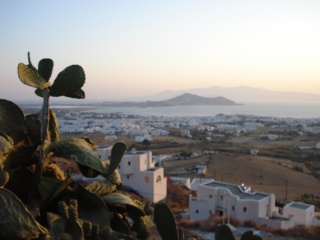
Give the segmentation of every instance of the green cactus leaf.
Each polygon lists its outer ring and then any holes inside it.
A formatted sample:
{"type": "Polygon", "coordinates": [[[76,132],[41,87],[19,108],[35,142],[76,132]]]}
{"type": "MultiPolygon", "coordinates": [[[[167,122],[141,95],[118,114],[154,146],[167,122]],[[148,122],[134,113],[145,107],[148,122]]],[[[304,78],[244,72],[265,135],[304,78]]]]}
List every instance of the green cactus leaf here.
{"type": "Polygon", "coordinates": [[[105,202],[105,203],[110,205],[117,204],[123,204],[127,206],[132,207],[135,209],[139,216],[144,216],[145,214],[143,210],[132,200],[132,198],[126,195],[119,193],[111,193],[104,196],[102,196],[102,198],[105,202]]]}
{"type": "Polygon", "coordinates": [[[156,203],[154,207],[154,221],[158,230],[158,231],[163,239],[170,240],[179,240],[179,236],[178,227],[174,216],[171,210],[166,203],[162,202],[158,203],[156,203]]]}
{"type": "Polygon", "coordinates": [[[39,119],[38,120],[37,115],[33,114],[34,115],[30,115],[26,116],[26,126],[28,133],[29,138],[32,144],[36,144],[40,145],[42,141],[41,136],[41,123],[39,119]]]}
{"type": "Polygon", "coordinates": [[[61,233],[65,231],[65,229],[66,219],[65,219],[59,215],[54,213],[48,212],[46,213],[47,219],[47,224],[49,227],[50,232],[52,236],[54,239],[58,239],[58,237],[61,233]]]}
{"type": "Polygon", "coordinates": [[[77,197],[79,204],[79,206],[83,206],[81,205],[84,204],[88,207],[89,206],[100,208],[104,207],[105,205],[105,203],[101,197],[96,194],[91,192],[85,188],[82,184],[78,183],[76,183],[76,193],[78,197],[77,197]]]}
{"type": "Polygon", "coordinates": [[[28,169],[26,168],[17,168],[15,169],[10,171],[10,177],[8,182],[6,185],[6,189],[10,190],[12,192],[22,201],[26,203],[30,200],[29,197],[30,193],[34,188],[34,173],[28,169]]]}
{"type": "Polygon", "coordinates": [[[180,227],[178,227],[179,239],[183,240],[184,238],[184,233],[182,228],[180,227]]]}
{"type": "Polygon", "coordinates": [[[53,67],[54,64],[52,59],[43,59],[39,61],[38,67],[38,71],[40,75],[44,80],[48,82],[50,78],[52,73],[53,67]]]}
{"type": "Polygon", "coordinates": [[[228,225],[224,224],[218,226],[215,232],[215,239],[218,240],[235,240],[235,238],[231,230],[228,225]]]}
{"type": "Polygon", "coordinates": [[[8,190],[2,188],[0,191],[0,204],[1,208],[0,215],[0,239],[37,239],[46,236],[49,232],[35,220],[29,211],[24,205],[18,197],[8,190]]]}
{"type": "Polygon", "coordinates": [[[88,198],[88,196],[85,197],[80,195],[77,197],[79,203],[78,210],[79,218],[84,219],[91,222],[93,224],[98,224],[100,227],[108,225],[109,227],[112,216],[112,214],[107,206],[105,206],[101,207],[99,202],[99,205],[94,205],[94,201],[90,200],[92,202],[87,202],[88,198]]]}
{"type": "Polygon", "coordinates": [[[23,111],[17,105],[10,101],[4,99],[0,99],[0,131],[10,135],[13,132],[22,125],[25,119],[23,111]]]}
{"type": "Polygon", "coordinates": [[[46,177],[42,177],[39,184],[38,184],[37,188],[42,200],[44,205],[46,205],[48,204],[54,199],[62,192],[68,187],[71,181],[70,179],[66,179],[62,181],[60,180],[46,177]]]}
{"type": "Polygon", "coordinates": [[[3,164],[7,158],[8,155],[13,151],[14,147],[14,143],[12,139],[7,135],[5,134],[0,132],[0,170],[3,166],[3,164]]]}
{"type": "Polygon", "coordinates": [[[35,94],[38,96],[43,98],[43,90],[38,88],[35,90],[35,94]]]}
{"type": "MultiPolygon", "coordinates": [[[[75,239],[84,240],[84,233],[82,227],[82,221],[81,221],[78,219],[74,220],[69,218],[66,222],[65,232],[69,234],[72,238],[70,239],[75,239]]],[[[70,208],[69,209],[70,211],[70,208]]]]}
{"type": "Polygon", "coordinates": [[[132,199],[135,205],[126,205],[127,211],[129,216],[135,221],[137,219],[139,219],[140,221],[141,217],[147,216],[144,210],[145,205],[140,201],[135,199],[132,199]]]}
{"type": "Polygon", "coordinates": [[[85,82],[85,75],[84,71],[81,66],[77,65],[71,65],[59,73],[52,86],[51,87],[50,91],[50,95],[56,97],[60,96],[69,95],[81,89],[85,82]]]}
{"type": "Polygon", "coordinates": [[[5,171],[1,170],[0,171],[0,188],[2,187],[8,182],[9,178],[9,173],[5,171]]]}
{"type": "Polygon", "coordinates": [[[38,146],[37,144],[29,145],[24,144],[22,145],[18,145],[16,146],[14,151],[9,155],[8,160],[10,159],[10,162],[13,167],[17,167],[21,168],[30,166],[30,165],[35,163],[38,158],[39,158],[37,150],[38,146]]]}
{"type": "Polygon", "coordinates": [[[97,148],[92,139],[86,136],[81,138],[81,139],[85,141],[82,143],[86,146],[87,146],[92,150],[99,156],[99,154],[97,150],[97,148]]]}
{"type": "Polygon", "coordinates": [[[89,191],[99,196],[101,196],[100,197],[113,192],[116,190],[116,185],[108,181],[95,181],[86,186],[85,188],[89,191]]]}
{"type": "Polygon", "coordinates": [[[131,230],[137,233],[137,238],[143,240],[147,240],[151,234],[151,226],[148,226],[146,223],[150,222],[153,223],[150,215],[145,217],[140,217],[140,218],[135,220],[131,230]]]}
{"type": "Polygon", "coordinates": [[[79,89],[74,92],[70,93],[66,93],[64,96],[66,97],[78,99],[85,99],[85,92],[81,89],[79,89]]]}
{"type": "Polygon", "coordinates": [[[29,86],[36,88],[41,88],[39,89],[48,88],[50,85],[50,83],[48,82],[40,76],[40,75],[33,67],[20,63],[18,66],[18,75],[21,82],[29,86]]]}
{"type": "MultiPolygon", "coordinates": [[[[154,224],[153,221],[153,215],[141,215],[141,213],[137,212],[136,208],[133,207],[129,205],[127,207],[128,216],[129,215],[132,220],[133,218],[134,223],[132,227],[132,231],[136,232],[139,239],[142,239],[147,240],[149,237],[151,233],[151,229],[154,224]]],[[[133,200],[134,202],[138,208],[139,208],[145,213],[144,209],[150,209],[150,205],[144,205],[141,201],[134,199],[133,200]]]]}
{"type": "Polygon", "coordinates": [[[119,190],[122,188],[122,183],[120,175],[117,169],[113,171],[114,172],[110,175],[106,174],[109,172],[110,162],[111,161],[103,161],[102,164],[105,170],[101,175],[102,176],[106,178],[106,181],[110,182],[112,184],[116,185],[116,189],[119,190]]]}
{"type": "Polygon", "coordinates": [[[253,231],[246,231],[246,232],[242,234],[244,235],[242,235],[240,240],[252,240],[253,236],[253,231]]]}
{"type": "Polygon", "coordinates": [[[124,143],[118,142],[119,143],[115,143],[113,147],[112,146],[111,155],[110,166],[108,171],[107,176],[111,175],[117,168],[121,160],[127,149],[127,147],[124,143]]]}
{"type": "Polygon", "coordinates": [[[124,215],[120,213],[114,212],[112,218],[110,227],[115,231],[127,234],[129,235],[131,231],[131,225],[128,220],[124,215]]]}
{"type": "Polygon", "coordinates": [[[97,176],[105,171],[99,158],[98,155],[86,141],[82,139],[72,139],[70,140],[61,140],[51,143],[46,150],[46,153],[53,152],[57,157],[61,157],[67,159],[75,159],[81,173],[86,177],[92,178],[97,176]]]}
{"type": "Polygon", "coordinates": [[[49,126],[50,140],[53,142],[58,141],[60,136],[59,129],[59,127],[58,120],[54,111],[50,109],[49,110],[49,126]]]}

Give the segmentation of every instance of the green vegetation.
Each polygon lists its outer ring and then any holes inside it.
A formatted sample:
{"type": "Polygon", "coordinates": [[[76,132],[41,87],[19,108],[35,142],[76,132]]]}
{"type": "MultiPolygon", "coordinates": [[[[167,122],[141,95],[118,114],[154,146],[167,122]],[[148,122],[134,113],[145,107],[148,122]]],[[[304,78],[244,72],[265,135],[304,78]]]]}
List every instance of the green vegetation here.
{"type": "Polygon", "coordinates": [[[120,142],[114,144],[111,155],[111,160],[101,163],[96,147],[90,138],[76,138],[65,140],[59,140],[59,127],[55,113],[49,107],[49,98],[62,96],[81,99],[85,97],[82,87],[85,81],[85,75],[83,69],[77,65],[70,66],[59,73],[52,85],[49,81],[53,67],[53,61],[49,59],[43,59],[39,62],[38,69],[33,66],[28,54],[29,65],[21,63],[18,66],[18,74],[21,82],[36,89],[34,93],[43,98],[43,105],[40,112],[25,116],[21,109],[16,105],[8,100],[0,99],[0,185],[0,198],[1,206],[0,215],[1,239],[136,239],[147,239],[152,225],[152,208],[124,194],[116,193],[122,186],[117,167],[127,148],[125,144],[120,142]],[[55,156],[75,162],[81,173],[88,178],[93,178],[100,175],[104,177],[105,181],[94,181],[86,186],[81,183],[72,180],[70,170],[65,173],[54,160],[55,156]],[[132,219],[135,223],[129,223],[128,218],[132,219]]]}

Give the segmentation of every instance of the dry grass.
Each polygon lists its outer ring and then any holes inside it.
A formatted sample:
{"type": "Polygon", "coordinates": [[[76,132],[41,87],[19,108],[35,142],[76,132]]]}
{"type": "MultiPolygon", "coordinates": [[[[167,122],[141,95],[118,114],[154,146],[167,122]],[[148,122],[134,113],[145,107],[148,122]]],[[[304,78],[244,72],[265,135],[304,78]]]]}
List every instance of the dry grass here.
{"type": "MultiPolygon", "coordinates": [[[[212,155],[211,159],[207,156],[191,160],[166,161],[163,165],[168,174],[172,169],[185,168],[189,168],[201,162],[207,163],[208,167],[206,178],[212,178],[218,181],[222,181],[235,184],[245,183],[246,185],[251,186],[253,191],[256,191],[269,193],[271,192],[275,194],[277,201],[289,200],[299,200],[304,193],[320,195],[320,181],[306,172],[301,172],[294,170],[295,164],[288,160],[242,154],[217,153],[212,155]]],[[[201,177],[192,173],[188,173],[181,176],[192,177],[201,177]]]]}

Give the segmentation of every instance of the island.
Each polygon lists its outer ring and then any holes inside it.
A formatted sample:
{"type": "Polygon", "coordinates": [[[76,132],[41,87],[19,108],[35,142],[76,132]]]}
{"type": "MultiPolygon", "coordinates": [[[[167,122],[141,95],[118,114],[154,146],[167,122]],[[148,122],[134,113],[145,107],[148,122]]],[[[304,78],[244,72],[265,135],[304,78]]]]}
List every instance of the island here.
{"type": "Polygon", "coordinates": [[[179,106],[183,106],[206,105],[221,105],[225,106],[234,105],[242,105],[226,98],[219,96],[221,97],[215,97],[211,98],[207,97],[203,97],[196,95],[188,93],[185,93],[181,95],[168,100],[160,101],[155,101],[133,102],[128,101],[124,102],[105,102],[102,104],[103,106],[122,107],[139,107],[143,108],[150,107],[160,107],[179,106]]]}

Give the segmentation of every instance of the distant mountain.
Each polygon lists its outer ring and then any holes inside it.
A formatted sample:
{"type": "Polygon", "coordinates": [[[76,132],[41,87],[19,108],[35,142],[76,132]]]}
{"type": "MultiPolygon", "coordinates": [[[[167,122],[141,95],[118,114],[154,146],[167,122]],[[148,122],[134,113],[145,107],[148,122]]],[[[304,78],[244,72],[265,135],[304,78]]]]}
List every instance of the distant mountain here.
{"type": "Polygon", "coordinates": [[[320,101],[320,94],[304,93],[293,92],[277,91],[272,91],[263,89],[244,86],[234,87],[224,87],[214,86],[207,88],[199,88],[191,89],[180,91],[164,91],[154,95],[148,96],[141,98],[136,98],[135,100],[142,101],[147,100],[158,101],[167,99],[175,97],[180,95],[184,93],[189,93],[197,95],[204,97],[208,97],[212,98],[215,97],[222,96],[228,99],[231,99],[237,102],[253,102],[286,101],[290,102],[299,101],[320,101]]]}
{"type": "Polygon", "coordinates": [[[217,97],[213,98],[203,97],[188,93],[185,93],[181,95],[167,100],[161,101],[155,101],[133,102],[104,102],[103,104],[104,106],[123,107],[144,107],[142,108],[151,107],[157,107],[178,106],[182,106],[203,105],[225,105],[223,106],[232,105],[240,105],[235,102],[230,100],[223,97],[217,97]]]}

